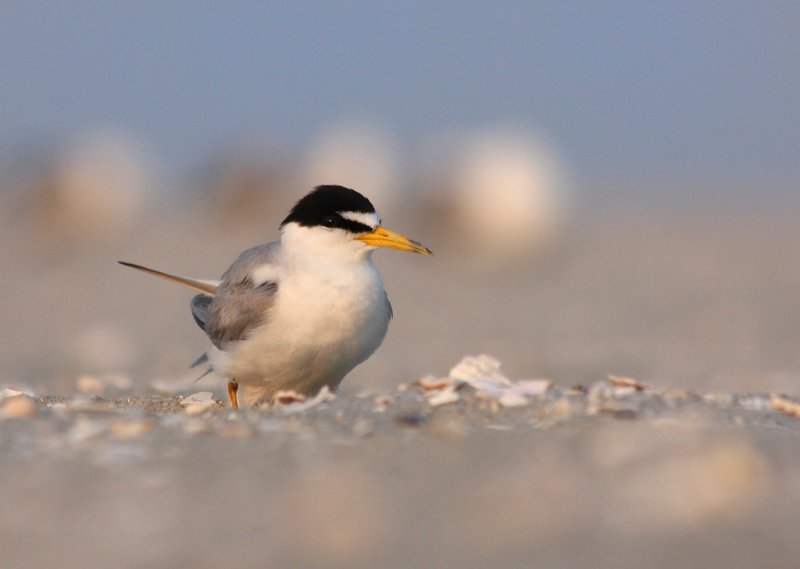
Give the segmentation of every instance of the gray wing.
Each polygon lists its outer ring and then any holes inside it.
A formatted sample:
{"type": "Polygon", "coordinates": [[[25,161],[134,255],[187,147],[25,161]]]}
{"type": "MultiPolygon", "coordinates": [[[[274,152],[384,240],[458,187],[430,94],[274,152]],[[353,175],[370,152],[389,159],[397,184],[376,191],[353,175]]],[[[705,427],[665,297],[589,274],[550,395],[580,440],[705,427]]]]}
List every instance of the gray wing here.
{"type": "Polygon", "coordinates": [[[387,307],[388,309],[389,319],[391,320],[393,317],[393,308],[389,299],[388,295],[389,294],[384,291],[385,298],[387,307]]]}
{"type": "Polygon", "coordinates": [[[201,294],[194,297],[191,303],[192,312],[196,321],[216,347],[222,350],[230,342],[245,338],[253,329],[264,322],[271,307],[278,289],[278,283],[270,281],[257,286],[251,279],[252,271],[258,267],[275,262],[279,244],[275,242],[255,247],[244,252],[240,256],[222,276],[222,280],[213,297],[201,294]]]}
{"type": "Polygon", "coordinates": [[[206,329],[206,324],[210,307],[213,297],[205,294],[198,294],[192,298],[190,305],[193,317],[200,328],[205,331],[206,329]]]}

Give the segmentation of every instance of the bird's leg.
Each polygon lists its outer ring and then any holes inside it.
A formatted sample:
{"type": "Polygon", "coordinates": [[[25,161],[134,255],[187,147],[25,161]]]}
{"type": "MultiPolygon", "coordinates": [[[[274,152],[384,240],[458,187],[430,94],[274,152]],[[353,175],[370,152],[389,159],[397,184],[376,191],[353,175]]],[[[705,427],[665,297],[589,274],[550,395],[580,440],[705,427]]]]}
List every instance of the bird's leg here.
{"type": "Polygon", "coordinates": [[[228,381],[228,393],[230,401],[232,408],[239,409],[237,391],[238,393],[238,384],[237,379],[233,378],[228,381]]]}

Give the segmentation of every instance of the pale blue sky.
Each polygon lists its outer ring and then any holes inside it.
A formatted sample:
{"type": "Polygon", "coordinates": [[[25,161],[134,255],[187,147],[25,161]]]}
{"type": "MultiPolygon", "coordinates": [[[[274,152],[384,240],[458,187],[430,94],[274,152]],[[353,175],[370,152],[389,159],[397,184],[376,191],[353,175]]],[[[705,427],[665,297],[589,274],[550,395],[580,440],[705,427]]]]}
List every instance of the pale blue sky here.
{"type": "Polygon", "coordinates": [[[444,129],[515,123],[540,129],[554,141],[583,184],[600,192],[619,187],[709,187],[778,195],[800,192],[800,3],[794,2],[349,2],[5,2],[0,3],[0,151],[7,157],[96,126],[130,130],[157,155],[162,169],[184,175],[235,136],[253,135],[279,139],[291,150],[307,143],[320,128],[341,117],[365,117],[383,122],[396,134],[410,157],[420,141],[444,129]]]}

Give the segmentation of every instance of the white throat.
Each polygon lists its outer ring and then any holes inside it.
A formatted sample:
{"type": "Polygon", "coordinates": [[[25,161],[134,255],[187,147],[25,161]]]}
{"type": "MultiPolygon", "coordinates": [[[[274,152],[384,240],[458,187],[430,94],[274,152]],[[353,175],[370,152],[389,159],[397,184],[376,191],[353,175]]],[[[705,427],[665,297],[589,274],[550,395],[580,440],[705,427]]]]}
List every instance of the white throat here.
{"type": "Polygon", "coordinates": [[[350,266],[365,262],[370,263],[372,249],[362,242],[353,238],[352,234],[340,229],[330,229],[322,227],[304,227],[293,222],[284,225],[281,231],[281,248],[284,259],[291,264],[333,265],[350,266]]]}

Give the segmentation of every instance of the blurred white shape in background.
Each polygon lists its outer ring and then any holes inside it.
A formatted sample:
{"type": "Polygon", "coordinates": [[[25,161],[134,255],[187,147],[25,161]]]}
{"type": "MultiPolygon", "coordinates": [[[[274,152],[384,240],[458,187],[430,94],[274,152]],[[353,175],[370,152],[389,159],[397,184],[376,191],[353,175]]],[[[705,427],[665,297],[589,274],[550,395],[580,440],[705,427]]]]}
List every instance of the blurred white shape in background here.
{"type": "Polygon", "coordinates": [[[266,139],[250,139],[241,140],[231,145],[225,151],[216,153],[199,174],[197,184],[202,190],[196,194],[196,204],[205,214],[204,218],[227,228],[240,228],[246,225],[254,225],[262,228],[277,225],[286,213],[283,209],[283,196],[291,193],[291,169],[295,162],[278,145],[266,139]]]}
{"type": "Polygon", "coordinates": [[[434,147],[427,171],[431,177],[427,197],[433,214],[446,232],[445,241],[479,263],[501,263],[535,255],[554,243],[565,223],[569,203],[566,171],[553,149],[542,139],[530,133],[515,129],[493,129],[457,137],[448,137],[434,147]]]}
{"type": "Polygon", "coordinates": [[[38,224],[43,235],[58,241],[65,239],[69,241],[88,239],[114,234],[131,227],[144,210],[151,181],[150,168],[141,150],[129,137],[109,131],[94,131],[70,144],[33,178],[32,191],[25,198],[33,218],[38,224]]]}
{"type": "Polygon", "coordinates": [[[300,173],[300,187],[305,191],[320,184],[337,184],[352,188],[368,196],[380,213],[387,217],[398,201],[397,191],[400,186],[400,179],[396,149],[388,133],[376,125],[360,122],[341,122],[323,130],[312,144],[300,173]]]}

